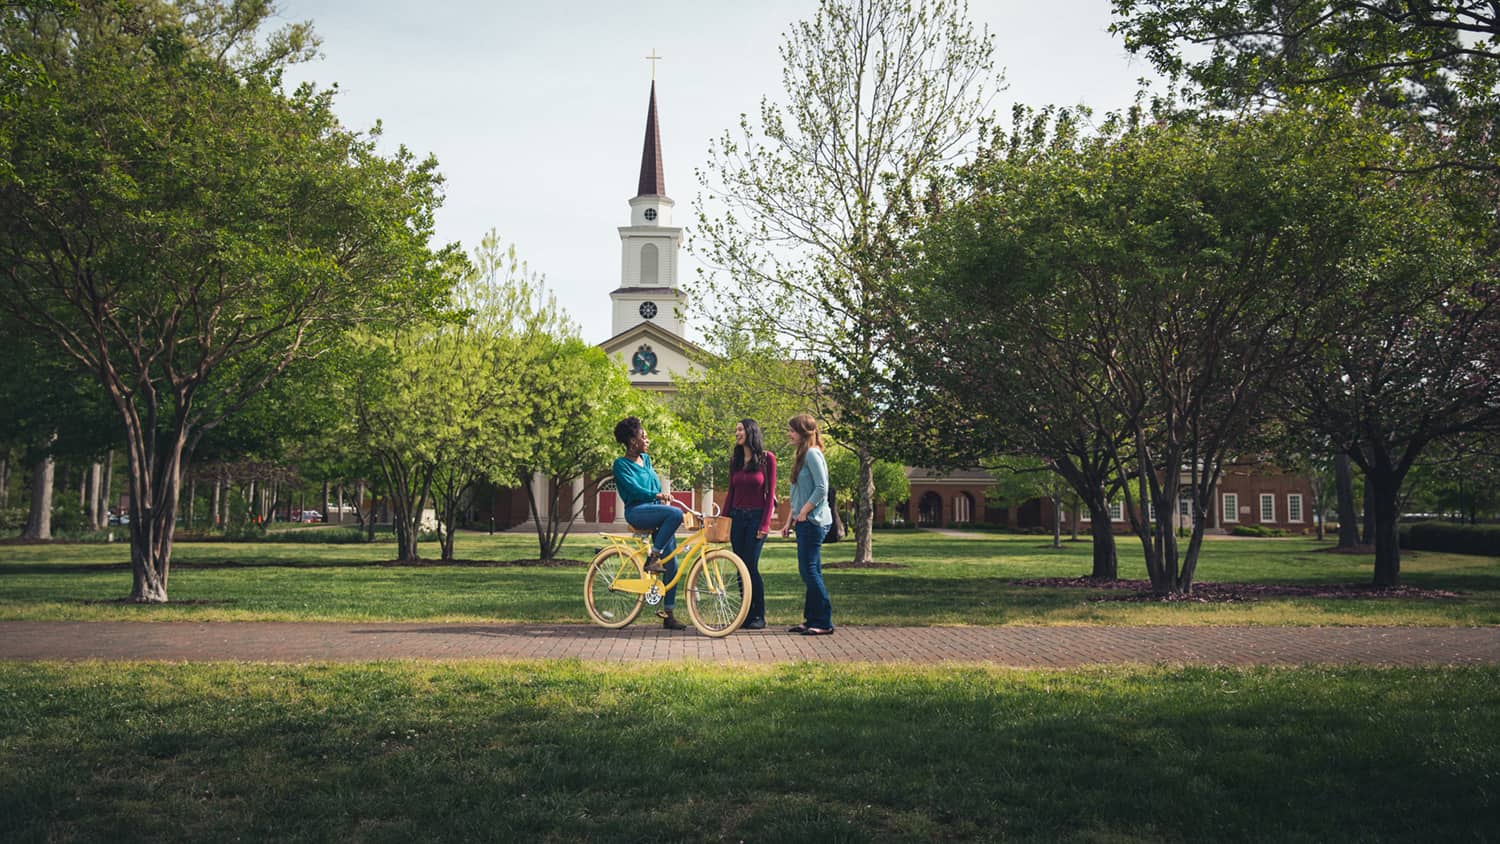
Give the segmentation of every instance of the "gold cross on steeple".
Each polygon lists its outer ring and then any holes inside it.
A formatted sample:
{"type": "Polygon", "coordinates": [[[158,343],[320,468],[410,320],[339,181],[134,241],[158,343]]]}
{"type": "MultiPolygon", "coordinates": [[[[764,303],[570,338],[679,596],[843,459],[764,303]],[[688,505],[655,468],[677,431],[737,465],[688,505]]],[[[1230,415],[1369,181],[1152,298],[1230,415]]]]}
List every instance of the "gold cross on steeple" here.
{"type": "Polygon", "coordinates": [[[663,59],[665,57],[657,56],[654,47],[651,54],[644,58],[647,60],[652,62],[652,79],[654,82],[654,78],[656,62],[663,59]]]}

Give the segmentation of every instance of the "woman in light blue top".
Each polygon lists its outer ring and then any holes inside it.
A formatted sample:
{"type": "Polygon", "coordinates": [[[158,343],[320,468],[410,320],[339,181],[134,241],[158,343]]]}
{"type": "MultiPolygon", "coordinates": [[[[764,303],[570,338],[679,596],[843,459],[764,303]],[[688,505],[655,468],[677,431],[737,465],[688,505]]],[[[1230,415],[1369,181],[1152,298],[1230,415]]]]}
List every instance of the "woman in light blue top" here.
{"type": "Polygon", "coordinates": [[[832,515],[827,501],[828,475],[818,423],[808,414],[799,414],[788,422],[787,437],[796,450],[796,459],[793,467],[788,520],[781,534],[786,537],[795,529],[799,570],[806,587],[804,622],[791,628],[789,632],[807,635],[829,635],[834,632],[829,595],[822,576],[821,546],[832,522],[832,515]]]}
{"type": "MultiPolygon", "coordinates": [[[[670,494],[663,491],[648,454],[649,439],[639,418],[631,416],[621,420],[614,429],[615,439],[626,448],[625,455],[615,460],[612,469],[617,493],[623,505],[627,522],[637,529],[655,529],[651,551],[646,562],[646,570],[659,573],[669,582],[675,575],[678,561],[670,559],[664,567],[660,560],[675,551],[675,533],[683,520],[683,511],[667,504],[672,500],[670,494]]],[[[670,630],[684,630],[687,625],[675,619],[673,612],[676,593],[675,586],[664,595],[663,611],[658,613],[663,619],[663,626],[670,630]]]]}

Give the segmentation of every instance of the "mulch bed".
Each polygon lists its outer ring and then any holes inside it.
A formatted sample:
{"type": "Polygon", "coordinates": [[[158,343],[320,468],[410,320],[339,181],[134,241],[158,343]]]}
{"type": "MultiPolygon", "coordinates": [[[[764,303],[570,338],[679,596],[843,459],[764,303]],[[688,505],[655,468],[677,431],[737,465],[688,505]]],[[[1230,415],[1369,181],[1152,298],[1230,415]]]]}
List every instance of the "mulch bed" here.
{"type": "MultiPolygon", "coordinates": [[[[126,605],[147,607],[158,606],[167,606],[168,603],[153,604],[149,603],[136,603],[127,598],[117,599],[79,599],[76,603],[86,605],[126,605]]],[[[212,600],[208,599],[175,600],[168,602],[172,606],[216,606],[231,605],[236,603],[235,599],[212,600]]]]}
{"type": "Polygon", "coordinates": [[[849,562],[826,562],[822,565],[822,569],[909,569],[910,565],[885,562],[849,562]]]}
{"type": "Polygon", "coordinates": [[[1463,592],[1405,586],[1390,588],[1361,585],[1333,584],[1310,586],[1283,584],[1234,584],[1203,582],[1195,583],[1191,594],[1158,596],[1152,593],[1150,582],[1146,580],[1125,580],[1101,581],[1086,577],[1069,578],[1046,578],[1012,581],[1015,585],[1054,588],[1084,588],[1124,593],[1095,597],[1091,601],[1222,603],[1250,602],[1264,598],[1299,597],[1342,599],[1378,599],[1393,598],[1446,600],[1459,598],[1467,594],[1463,592]]]}

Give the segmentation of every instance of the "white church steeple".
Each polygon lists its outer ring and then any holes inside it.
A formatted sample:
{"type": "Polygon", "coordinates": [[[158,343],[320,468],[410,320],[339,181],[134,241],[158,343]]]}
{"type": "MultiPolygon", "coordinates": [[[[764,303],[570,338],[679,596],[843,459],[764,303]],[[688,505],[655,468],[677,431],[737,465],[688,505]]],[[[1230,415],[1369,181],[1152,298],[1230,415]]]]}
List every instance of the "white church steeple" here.
{"type": "Polygon", "coordinates": [[[616,336],[644,322],[648,322],[678,337],[684,334],[685,299],[679,286],[678,272],[683,229],[672,226],[673,200],[666,196],[654,77],[651,86],[637,195],[630,200],[630,224],[619,228],[622,245],[622,267],[620,287],[610,293],[613,304],[612,334],[616,336]]]}

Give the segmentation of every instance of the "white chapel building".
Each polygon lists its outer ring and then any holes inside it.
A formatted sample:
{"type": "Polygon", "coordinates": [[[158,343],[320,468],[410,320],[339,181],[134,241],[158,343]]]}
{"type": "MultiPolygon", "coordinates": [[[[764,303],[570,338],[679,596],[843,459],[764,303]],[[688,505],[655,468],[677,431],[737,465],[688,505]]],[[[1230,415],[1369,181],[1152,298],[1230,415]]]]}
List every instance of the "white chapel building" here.
{"type": "Polygon", "coordinates": [[[686,298],[678,282],[683,229],[673,225],[674,201],[666,195],[655,85],[652,80],[637,192],[630,202],[630,223],[618,229],[621,242],[620,286],[609,293],[612,303],[612,336],[598,345],[626,368],[633,384],[643,389],[672,392],[672,376],[687,374],[693,367],[691,355],[703,355],[703,351],[685,338],[686,298]]]}

